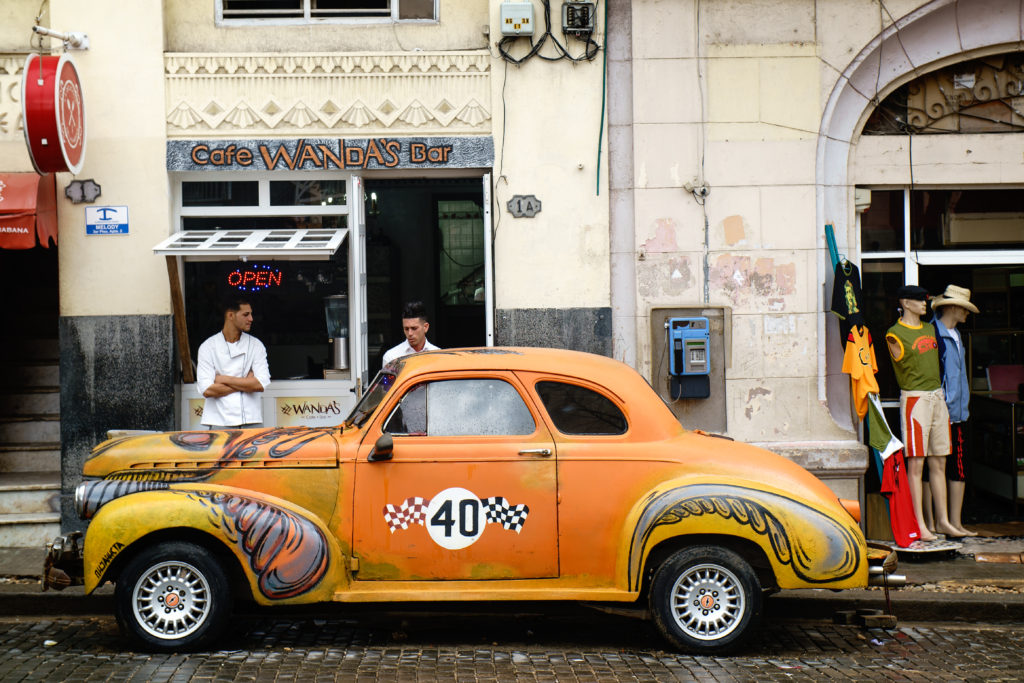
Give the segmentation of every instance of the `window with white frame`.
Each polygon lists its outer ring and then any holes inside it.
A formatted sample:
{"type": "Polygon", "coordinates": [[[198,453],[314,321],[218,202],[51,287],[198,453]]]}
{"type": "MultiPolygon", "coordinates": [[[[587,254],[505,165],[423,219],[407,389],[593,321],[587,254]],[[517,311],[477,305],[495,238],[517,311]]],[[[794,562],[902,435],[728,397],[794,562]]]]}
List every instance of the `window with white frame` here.
{"type": "MultiPolygon", "coordinates": [[[[238,296],[251,302],[255,316],[252,334],[266,344],[272,379],[323,379],[331,365],[329,340],[339,332],[332,330],[330,317],[339,296],[349,295],[349,253],[344,242],[348,237],[349,178],[302,175],[255,179],[250,175],[208,181],[209,174],[183,174],[174,181],[176,232],[153,249],[158,254],[184,257],[183,282],[189,343],[193,358],[201,342],[222,328],[222,303],[238,296]]],[[[348,320],[334,321],[347,329],[348,320]]]]}
{"type": "MultiPolygon", "coordinates": [[[[902,284],[919,284],[932,295],[941,294],[949,283],[972,289],[971,299],[981,311],[970,316],[962,328],[968,335],[995,330],[1024,330],[1024,190],[1017,188],[871,188],[869,208],[859,216],[862,293],[861,306],[879,357],[877,378],[883,400],[896,401],[900,391],[884,350],[885,331],[898,319],[896,292],[902,284]]],[[[974,360],[983,373],[984,358],[974,360]]]]}
{"type": "Polygon", "coordinates": [[[248,23],[259,22],[288,23],[335,22],[352,19],[374,19],[400,21],[436,20],[436,0],[217,0],[218,23],[248,23]]]}

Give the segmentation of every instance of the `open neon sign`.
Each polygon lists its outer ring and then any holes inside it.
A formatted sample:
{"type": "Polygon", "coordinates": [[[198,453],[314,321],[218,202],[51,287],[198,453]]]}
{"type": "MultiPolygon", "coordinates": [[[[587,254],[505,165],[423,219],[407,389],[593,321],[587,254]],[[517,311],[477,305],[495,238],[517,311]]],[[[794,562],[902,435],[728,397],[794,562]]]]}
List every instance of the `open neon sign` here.
{"type": "Polygon", "coordinates": [[[283,273],[279,270],[266,265],[254,265],[246,269],[236,269],[227,275],[227,284],[242,291],[254,292],[281,285],[283,273]]]}

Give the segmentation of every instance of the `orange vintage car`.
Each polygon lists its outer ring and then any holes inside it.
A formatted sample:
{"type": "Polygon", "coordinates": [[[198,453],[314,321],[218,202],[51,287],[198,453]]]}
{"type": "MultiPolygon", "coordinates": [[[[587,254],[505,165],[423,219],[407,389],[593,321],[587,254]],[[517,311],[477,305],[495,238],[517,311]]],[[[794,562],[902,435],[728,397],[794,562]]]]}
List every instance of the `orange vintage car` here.
{"type": "Polygon", "coordinates": [[[821,481],[791,461],[750,445],[684,428],[641,376],[621,362],[590,354],[553,349],[489,348],[428,352],[400,359],[383,368],[344,423],[336,427],[174,432],[113,438],[95,447],[74,498],[88,531],[57,538],[48,556],[45,583],[54,588],[82,581],[88,593],[107,581],[115,582],[116,616],[123,630],[145,648],[173,651],[206,644],[224,629],[235,597],[272,605],[324,602],[571,600],[644,605],[669,642],[688,651],[719,652],[736,647],[756,623],[765,592],[797,588],[859,588],[869,584],[869,560],[856,502],[839,500],[821,481]]]}

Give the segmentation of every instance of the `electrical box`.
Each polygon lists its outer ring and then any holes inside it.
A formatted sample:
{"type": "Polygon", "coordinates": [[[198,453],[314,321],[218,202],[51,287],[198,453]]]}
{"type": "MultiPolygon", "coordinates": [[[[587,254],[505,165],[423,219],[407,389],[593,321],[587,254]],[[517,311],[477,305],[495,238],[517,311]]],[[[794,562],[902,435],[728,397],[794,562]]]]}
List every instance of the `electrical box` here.
{"type": "Polygon", "coordinates": [[[595,3],[587,1],[564,1],[562,7],[562,27],[563,33],[578,36],[576,37],[586,36],[594,32],[595,26],[595,3]]]}
{"type": "Polygon", "coordinates": [[[500,6],[501,33],[505,36],[532,36],[534,32],[534,6],[532,2],[503,2],[500,6]]]}
{"type": "Polygon", "coordinates": [[[710,336],[710,327],[708,317],[687,317],[685,318],[671,318],[667,320],[669,347],[669,371],[671,376],[671,391],[674,398],[706,398],[710,396],[710,358],[709,354],[710,336]]]}

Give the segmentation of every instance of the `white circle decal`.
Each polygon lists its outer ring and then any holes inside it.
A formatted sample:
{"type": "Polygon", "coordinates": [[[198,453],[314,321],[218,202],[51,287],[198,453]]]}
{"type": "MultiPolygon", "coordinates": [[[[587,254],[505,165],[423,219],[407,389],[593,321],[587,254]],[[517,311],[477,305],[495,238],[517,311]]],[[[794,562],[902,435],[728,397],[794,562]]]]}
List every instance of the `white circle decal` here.
{"type": "Polygon", "coordinates": [[[462,549],[472,544],[480,537],[486,524],[486,518],[484,508],[479,497],[464,488],[448,488],[437,494],[430,502],[427,508],[425,520],[430,537],[439,545],[450,550],[462,549]]]}

